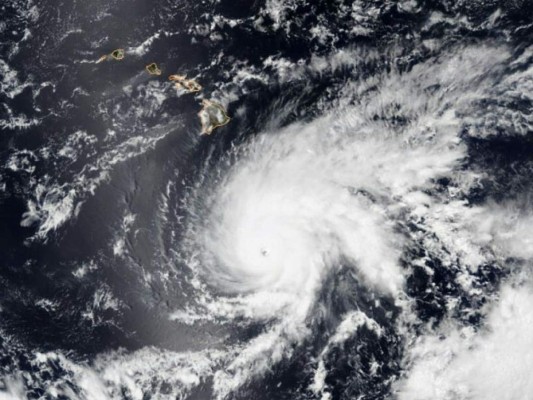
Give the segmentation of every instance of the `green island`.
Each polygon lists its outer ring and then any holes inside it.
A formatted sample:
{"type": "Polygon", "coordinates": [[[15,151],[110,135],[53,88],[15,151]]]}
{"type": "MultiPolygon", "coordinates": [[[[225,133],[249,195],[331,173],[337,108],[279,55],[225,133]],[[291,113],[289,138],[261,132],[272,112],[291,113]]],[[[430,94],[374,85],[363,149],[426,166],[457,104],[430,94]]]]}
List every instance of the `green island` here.
{"type": "Polygon", "coordinates": [[[185,75],[170,75],[168,80],[175,82],[175,85],[177,89],[183,89],[187,91],[189,93],[193,93],[198,92],[202,90],[202,86],[194,80],[192,79],[187,79],[185,75]]]}
{"type": "Polygon", "coordinates": [[[125,55],[125,53],[124,49],[117,49],[115,50],[109,54],[101,56],[96,62],[96,64],[100,63],[109,59],[110,58],[114,59],[119,61],[123,59],[125,55]]]}
{"type": "Polygon", "coordinates": [[[156,63],[151,63],[145,67],[147,72],[152,75],[161,75],[161,71],[157,65],[156,63]]]}
{"type": "Polygon", "coordinates": [[[121,60],[123,59],[125,55],[125,51],[122,49],[116,49],[110,54],[113,59],[117,60],[121,60]]]}
{"type": "Polygon", "coordinates": [[[212,133],[214,129],[226,125],[231,119],[226,113],[226,112],[222,105],[212,101],[204,99],[202,101],[203,109],[198,113],[202,126],[202,134],[206,134],[208,135],[212,133]]]}

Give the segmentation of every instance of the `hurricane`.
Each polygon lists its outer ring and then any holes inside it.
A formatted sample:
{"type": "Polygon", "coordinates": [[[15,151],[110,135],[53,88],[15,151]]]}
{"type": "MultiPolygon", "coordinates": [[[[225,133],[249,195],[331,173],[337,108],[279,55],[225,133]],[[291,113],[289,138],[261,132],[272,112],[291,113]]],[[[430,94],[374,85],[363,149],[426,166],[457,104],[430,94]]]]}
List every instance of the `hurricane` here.
{"type": "Polygon", "coordinates": [[[0,10],[0,98],[3,110],[0,119],[0,231],[0,400],[39,399],[83,400],[216,399],[530,400],[533,305],[531,208],[533,59],[531,1],[318,1],[195,2],[98,1],[89,5],[61,1],[61,8],[41,0],[9,0],[0,10]]]}

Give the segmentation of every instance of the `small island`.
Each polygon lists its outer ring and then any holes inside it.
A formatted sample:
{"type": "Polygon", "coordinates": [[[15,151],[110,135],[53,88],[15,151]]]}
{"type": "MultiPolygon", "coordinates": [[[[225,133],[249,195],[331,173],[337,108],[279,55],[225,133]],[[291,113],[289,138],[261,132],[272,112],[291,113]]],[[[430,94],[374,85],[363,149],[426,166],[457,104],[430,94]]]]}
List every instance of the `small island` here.
{"type": "Polygon", "coordinates": [[[151,75],[161,75],[161,71],[157,65],[156,63],[151,63],[145,67],[147,72],[151,75]]]}
{"type": "Polygon", "coordinates": [[[100,63],[109,59],[110,58],[120,61],[120,60],[124,59],[125,53],[124,49],[117,49],[110,53],[111,54],[101,56],[96,62],[96,64],[100,63]]]}
{"type": "Polygon", "coordinates": [[[117,60],[121,60],[123,59],[125,55],[125,51],[122,49],[116,49],[110,54],[113,59],[117,60]]]}
{"type": "Polygon", "coordinates": [[[202,90],[202,86],[194,80],[192,79],[187,79],[185,75],[170,75],[168,80],[175,82],[176,89],[180,90],[182,89],[188,92],[189,93],[193,93],[198,92],[202,90]]]}
{"type": "Polygon", "coordinates": [[[212,133],[214,129],[226,125],[231,119],[226,113],[226,112],[222,105],[212,101],[204,99],[202,101],[203,109],[198,113],[202,126],[202,134],[206,134],[208,135],[212,133]]]}

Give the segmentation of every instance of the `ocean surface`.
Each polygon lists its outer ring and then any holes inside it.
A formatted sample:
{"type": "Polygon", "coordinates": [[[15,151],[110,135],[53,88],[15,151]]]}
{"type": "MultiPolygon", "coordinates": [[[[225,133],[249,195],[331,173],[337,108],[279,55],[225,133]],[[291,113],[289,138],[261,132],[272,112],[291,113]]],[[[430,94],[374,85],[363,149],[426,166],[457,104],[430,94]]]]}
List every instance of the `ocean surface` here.
{"type": "Polygon", "coordinates": [[[533,398],[533,6],[532,0],[199,0],[2,0],[0,7],[0,400],[38,399],[85,400],[213,399],[296,400],[529,400],[533,398]],[[232,121],[204,136],[198,114],[205,98],[222,106],[232,121]],[[167,77],[174,74],[186,75],[204,87],[196,94],[178,90],[167,77]],[[96,62],[116,49],[124,49],[124,59],[96,62]],[[150,75],[144,67],[155,62],[163,74],[150,75]]]}

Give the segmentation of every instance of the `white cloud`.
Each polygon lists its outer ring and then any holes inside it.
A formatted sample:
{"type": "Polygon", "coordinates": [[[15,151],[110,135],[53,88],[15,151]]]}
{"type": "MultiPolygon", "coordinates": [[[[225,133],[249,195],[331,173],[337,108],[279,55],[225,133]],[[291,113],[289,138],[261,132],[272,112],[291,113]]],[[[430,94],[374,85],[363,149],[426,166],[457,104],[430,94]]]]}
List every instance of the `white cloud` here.
{"type": "Polygon", "coordinates": [[[456,329],[450,327],[437,335],[424,336],[418,339],[410,353],[412,366],[405,380],[398,384],[397,389],[399,400],[530,400],[533,392],[533,380],[530,375],[533,368],[533,292],[530,287],[515,287],[508,285],[502,290],[499,301],[490,312],[487,317],[486,325],[477,332],[471,327],[456,329]]]}

